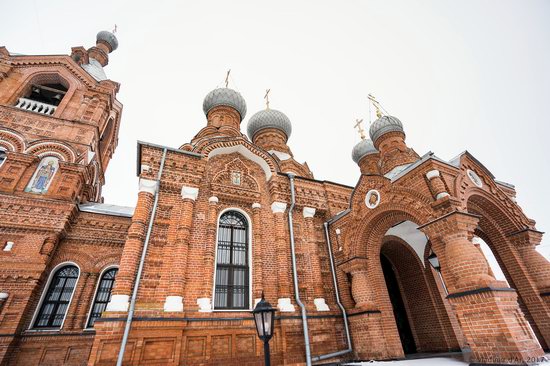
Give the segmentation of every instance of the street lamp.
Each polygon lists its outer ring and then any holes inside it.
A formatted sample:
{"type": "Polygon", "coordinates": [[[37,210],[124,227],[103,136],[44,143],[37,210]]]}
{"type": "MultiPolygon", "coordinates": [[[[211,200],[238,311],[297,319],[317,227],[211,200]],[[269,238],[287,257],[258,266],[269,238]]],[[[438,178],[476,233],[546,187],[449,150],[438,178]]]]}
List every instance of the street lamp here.
{"type": "Polygon", "coordinates": [[[439,260],[439,259],[435,253],[430,248],[430,253],[428,257],[427,258],[431,266],[435,269],[439,276],[441,283],[446,294],[448,295],[448,290],[443,279],[441,272],[441,266],[439,260]]]}
{"type": "Polygon", "coordinates": [[[265,365],[270,366],[270,361],[269,340],[272,338],[274,325],[274,316],[275,310],[270,303],[265,300],[263,292],[262,293],[262,297],[252,312],[253,314],[255,323],[259,338],[264,342],[264,347],[265,365]]]}

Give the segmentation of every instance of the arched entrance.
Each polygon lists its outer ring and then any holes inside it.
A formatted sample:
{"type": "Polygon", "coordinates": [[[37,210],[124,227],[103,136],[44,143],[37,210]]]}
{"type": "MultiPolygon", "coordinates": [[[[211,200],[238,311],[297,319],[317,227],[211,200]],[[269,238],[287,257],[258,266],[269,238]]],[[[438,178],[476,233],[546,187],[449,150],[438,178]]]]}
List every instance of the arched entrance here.
{"type": "Polygon", "coordinates": [[[462,334],[446,299],[443,287],[438,276],[425,259],[429,250],[429,244],[424,234],[416,229],[417,225],[408,220],[393,227],[387,232],[380,250],[380,262],[388,297],[404,354],[459,351],[462,338],[462,334]]]}

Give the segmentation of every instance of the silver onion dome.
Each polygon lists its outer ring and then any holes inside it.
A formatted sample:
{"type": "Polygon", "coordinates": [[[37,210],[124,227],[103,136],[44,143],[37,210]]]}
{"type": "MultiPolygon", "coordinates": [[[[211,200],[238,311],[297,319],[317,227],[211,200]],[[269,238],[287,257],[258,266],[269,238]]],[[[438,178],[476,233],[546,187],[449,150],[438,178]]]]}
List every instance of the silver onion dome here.
{"type": "Polygon", "coordinates": [[[254,136],[261,130],[269,128],[273,128],[281,131],[285,133],[287,140],[290,136],[292,131],[292,126],[289,118],[283,113],[277,110],[271,109],[265,109],[254,114],[249,120],[247,127],[247,133],[250,139],[253,140],[254,136]]]}
{"type": "Polygon", "coordinates": [[[225,106],[232,107],[239,112],[241,121],[243,120],[246,114],[247,110],[246,103],[244,99],[240,93],[232,89],[228,88],[217,88],[208,93],[204,99],[203,106],[203,110],[206,116],[212,108],[219,106],[225,106]]]}
{"type": "Polygon", "coordinates": [[[360,160],[365,156],[369,154],[373,154],[378,153],[371,140],[367,139],[362,139],[359,143],[355,145],[352,151],[352,158],[355,163],[359,163],[360,160]]]}
{"type": "Polygon", "coordinates": [[[378,138],[385,134],[389,132],[393,132],[395,131],[404,133],[403,125],[400,120],[395,117],[386,115],[379,118],[374,122],[370,125],[369,133],[371,140],[375,143],[378,138]]]}
{"type": "Polygon", "coordinates": [[[115,35],[112,33],[108,31],[101,31],[97,34],[96,39],[96,41],[103,41],[109,44],[111,48],[112,52],[118,48],[118,41],[115,35]]]}

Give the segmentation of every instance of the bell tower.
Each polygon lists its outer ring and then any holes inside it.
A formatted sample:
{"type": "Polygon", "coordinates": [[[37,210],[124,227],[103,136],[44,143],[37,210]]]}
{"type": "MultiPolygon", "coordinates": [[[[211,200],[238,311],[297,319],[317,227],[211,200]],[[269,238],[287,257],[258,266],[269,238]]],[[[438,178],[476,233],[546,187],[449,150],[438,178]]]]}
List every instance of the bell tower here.
{"type": "Polygon", "coordinates": [[[101,189],[105,182],[104,175],[117,144],[122,105],[116,98],[119,84],[107,78],[104,68],[109,63],[109,56],[118,46],[118,40],[112,32],[102,31],[97,34],[96,45],[88,49],[80,46],[72,48],[70,55],[22,55],[11,53],[4,47],[0,47],[0,194],[5,194],[35,198],[41,197],[74,202],[101,202],[101,189]]]}

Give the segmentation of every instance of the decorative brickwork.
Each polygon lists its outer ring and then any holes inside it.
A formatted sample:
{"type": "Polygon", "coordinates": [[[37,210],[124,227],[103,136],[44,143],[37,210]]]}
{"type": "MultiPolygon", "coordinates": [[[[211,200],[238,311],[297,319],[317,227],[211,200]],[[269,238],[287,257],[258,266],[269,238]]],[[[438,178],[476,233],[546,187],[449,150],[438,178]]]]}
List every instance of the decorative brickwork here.
{"type": "Polygon", "coordinates": [[[550,343],[550,264],[535,249],[543,236],[515,202],[514,188],[496,181],[489,171],[467,152],[448,163],[432,155],[420,157],[406,145],[402,124],[394,118],[392,129],[376,131],[376,141],[365,156],[356,156],[361,174],[355,187],[314,179],[308,165],[296,161],[289,146],[290,122],[267,124],[259,116],[252,142],[240,130],[246,107],[241,95],[225,87],[209,95],[205,125],[190,142],[177,149],[138,143],[139,193],[135,210],[103,204],[101,194],[105,173],[117,143],[122,106],[116,99],[119,85],[105,78],[103,67],[118,44],[113,34],[101,32],[93,48],[74,47],[70,56],[14,56],[0,46],[0,146],[7,156],[0,166],[0,365],[115,365],[135,293],[136,302],[124,355],[125,365],[262,365],[263,353],[250,312],[262,295],[278,309],[271,347],[273,364],[304,364],[306,355],[301,313],[294,292],[292,254],[296,258],[297,290],[307,312],[312,356],[347,350],[346,324],[351,336],[351,352],[341,354],[331,361],[403,358],[407,352],[444,352],[470,348],[474,362],[521,364],[540,356],[550,343]],[[66,264],[78,269],[72,295],[61,301],[48,297],[46,303],[66,304],[66,308],[56,308],[63,325],[36,329],[36,319],[57,271],[66,264]],[[118,268],[108,305],[91,327],[90,317],[102,274],[110,268],[118,268]],[[495,254],[511,287],[495,278],[479,248],[472,243],[473,236],[483,239],[495,254]],[[51,106],[32,99],[23,109],[19,101],[36,95],[36,86],[66,89],[51,106]],[[227,310],[216,306],[216,297],[225,293],[237,296],[225,305],[242,298],[245,305],[227,310]],[[296,176],[292,225],[296,252],[291,254],[289,218],[292,196],[289,173],[296,176]],[[247,225],[242,232],[220,219],[226,212],[236,212],[247,225]],[[147,243],[139,286],[135,279],[147,243]],[[336,294],[348,316],[345,324],[336,294]],[[430,265],[435,255],[441,266],[430,265]]]}

